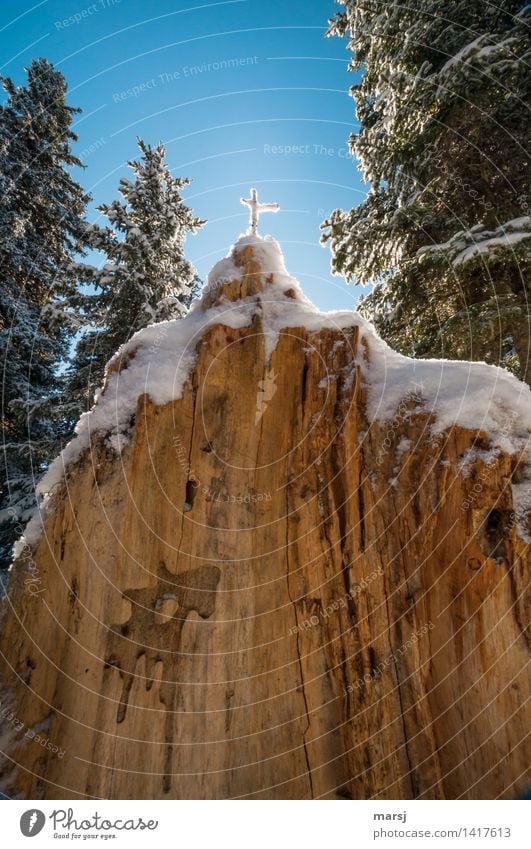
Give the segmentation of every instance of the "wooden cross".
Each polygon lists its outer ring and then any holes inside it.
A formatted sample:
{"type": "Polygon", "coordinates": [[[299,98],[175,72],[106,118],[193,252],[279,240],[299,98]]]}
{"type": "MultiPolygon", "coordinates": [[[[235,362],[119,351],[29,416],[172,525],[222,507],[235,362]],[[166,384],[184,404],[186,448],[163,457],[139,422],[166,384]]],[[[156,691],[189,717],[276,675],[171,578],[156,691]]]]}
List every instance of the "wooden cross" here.
{"type": "Polygon", "coordinates": [[[248,199],[241,198],[241,203],[249,207],[250,209],[250,230],[253,235],[255,235],[257,231],[257,227],[260,214],[264,212],[278,212],[280,208],[279,203],[259,203],[257,197],[257,190],[254,188],[251,189],[251,197],[248,199]]]}

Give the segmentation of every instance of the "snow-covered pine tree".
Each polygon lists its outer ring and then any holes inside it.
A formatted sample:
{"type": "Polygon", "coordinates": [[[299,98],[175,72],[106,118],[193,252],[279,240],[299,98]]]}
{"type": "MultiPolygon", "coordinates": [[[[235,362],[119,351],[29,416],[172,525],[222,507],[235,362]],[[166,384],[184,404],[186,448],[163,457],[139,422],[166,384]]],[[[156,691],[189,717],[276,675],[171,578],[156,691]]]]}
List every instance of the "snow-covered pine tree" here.
{"type": "Polygon", "coordinates": [[[380,333],[396,348],[410,354],[486,360],[510,366],[531,383],[528,271],[531,245],[531,223],[527,193],[530,49],[528,12],[520,0],[427,0],[421,4],[381,0],[338,0],[345,7],[331,23],[330,34],[349,35],[349,49],[354,53],[350,68],[361,77],[351,89],[361,129],[349,141],[370,189],[367,199],[350,211],[335,210],[323,225],[323,241],[331,240],[333,270],[355,281],[376,286],[362,302],[361,310],[374,321],[380,333]]]}
{"type": "Polygon", "coordinates": [[[69,167],[81,164],[72,152],[72,143],[77,138],[71,128],[73,117],[78,110],[66,104],[66,80],[46,59],[33,61],[27,72],[27,86],[17,86],[8,78],[0,78],[8,97],[0,109],[0,356],[2,379],[0,493],[0,562],[4,567],[9,561],[14,540],[35,507],[34,484],[56,452],[63,426],[56,398],[61,388],[56,367],[65,356],[73,330],[67,305],[77,284],[71,257],[83,247],[83,216],[88,198],[70,173],[69,167]]]}
{"type": "Polygon", "coordinates": [[[108,227],[91,226],[88,235],[93,248],[103,253],[106,261],[101,269],[81,263],[77,269],[81,280],[95,288],[94,293],[78,297],[90,328],[79,340],[69,372],[68,395],[77,405],[77,412],[81,413],[92,406],[95,390],[101,385],[107,361],[135,332],[151,323],[181,316],[185,313],[197,288],[198,280],[195,268],[184,256],[184,244],[187,234],[196,232],[205,222],[195,216],[182,200],[181,191],[191,180],[173,176],[166,162],[166,151],[162,144],[152,147],[139,138],[140,159],[128,163],[134,174],[134,182],[124,178],[120,181],[119,192],[123,198],[97,208],[111,222],[108,227]]]}

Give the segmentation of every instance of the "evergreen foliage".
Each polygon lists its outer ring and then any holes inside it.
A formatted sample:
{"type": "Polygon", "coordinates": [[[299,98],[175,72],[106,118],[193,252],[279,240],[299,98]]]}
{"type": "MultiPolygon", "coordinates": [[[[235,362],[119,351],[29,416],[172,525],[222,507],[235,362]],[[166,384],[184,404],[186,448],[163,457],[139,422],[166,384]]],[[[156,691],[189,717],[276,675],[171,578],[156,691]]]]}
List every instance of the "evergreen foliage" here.
{"type": "Polygon", "coordinates": [[[110,221],[108,227],[90,226],[86,233],[92,248],[103,253],[105,261],[101,269],[81,263],[76,269],[83,283],[92,287],[92,293],[78,295],[78,304],[91,328],[79,340],[69,372],[68,393],[78,414],[90,408],[96,391],[103,381],[106,363],[135,332],[152,323],[182,316],[186,311],[198,285],[197,272],[184,255],[184,244],[187,234],[196,232],[204,223],[182,201],[181,190],[191,181],[178,177],[173,177],[166,162],[166,153],[163,144],[151,147],[139,139],[140,159],[128,163],[134,174],[134,180],[121,179],[119,189],[121,198],[99,207],[98,211],[110,221]]]}
{"type": "Polygon", "coordinates": [[[76,275],[72,263],[72,255],[83,250],[85,225],[83,218],[88,197],[69,172],[72,166],[81,164],[72,151],[72,144],[77,138],[72,129],[73,117],[79,110],[67,105],[65,78],[46,59],[32,61],[27,73],[27,85],[17,87],[9,77],[0,78],[7,95],[5,103],[0,106],[0,357],[2,378],[0,496],[0,563],[9,562],[12,543],[35,507],[34,482],[42,473],[68,430],[61,408],[61,381],[57,371],[75,331],[75,322],[70,304],[76,290],[76,275]]]}
{"type": "Polygon", "coordinates": [[[370,189],[367,198],[353,210],[335,210],[323,225],[323,240],[331,243],[333,269],[353,281],[375,286],[363,300],[359,309],[374,321],[380,334],[395,348],[411,355],[485,360],[510,367],[530,383],[529,271],[531,228],[527,190],[529,169],[528,142],[530,80],[528,70],[530,51],[528,10],[518,0],[427,0],[423,4],[390,0],[340,0],[344,8],[331,23],[330,34],[348,37],[353,57],[350,69],[362,76],[352,88],[360,129],[349,141],[370,189]]]}

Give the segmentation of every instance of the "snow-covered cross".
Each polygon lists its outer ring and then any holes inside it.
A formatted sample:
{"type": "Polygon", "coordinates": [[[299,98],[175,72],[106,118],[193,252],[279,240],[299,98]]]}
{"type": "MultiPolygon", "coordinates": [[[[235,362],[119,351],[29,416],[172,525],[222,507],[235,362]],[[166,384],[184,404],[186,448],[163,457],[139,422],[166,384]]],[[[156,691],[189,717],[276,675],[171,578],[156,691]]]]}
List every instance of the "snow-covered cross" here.
{"type": "Polygon", "coordinates": [[[259,203],[257,197],[257,190],[253,187],[251,190],[251,197],[248,199],[241,198],[241,203],[249,207],[250,209],[250,228],[252,235],[256,234],[259,217],[260,214],[266,212],[278,212],[280,208],[279,203],[259,203]]]}

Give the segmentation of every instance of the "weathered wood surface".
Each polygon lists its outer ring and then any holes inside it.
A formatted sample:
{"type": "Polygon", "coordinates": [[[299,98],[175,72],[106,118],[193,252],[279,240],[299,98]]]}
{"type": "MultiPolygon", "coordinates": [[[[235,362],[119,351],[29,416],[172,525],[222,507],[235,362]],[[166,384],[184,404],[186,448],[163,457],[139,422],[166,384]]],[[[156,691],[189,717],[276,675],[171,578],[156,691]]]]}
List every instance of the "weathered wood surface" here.
{"type": "MultiPolygon", "coordinates": [[[[303,327],[286,330],[266,367],[260,320],[239,331],[217,325],[208,331],[200,344],[196,366],[182,400],[160,407],[141,397],[130,444],[119,459],[99,441],[69,473],[35,555],[15,564],[1,622],[2,791],[25,798],[512,798],[524,791],[530,750],[525,746],[528,644],[525,635],[528,554],[512,523],[511,480],[517,460],[501,454],[487,470],[479,458],[467,477],[459,473],[459,458],[483,435],[456,428],[434,439],[426,415],[400,416],[391,424],[368,426],[364,414],[364,392],[351,364],[361,344],[357,329],[309,333],[303,327]],[[274,396],[257,408],[257,394],[263,378],[274,381],[274,396]]],[[[232,300],[241,294],[240,283],[225,286],[232,300]]]]}

